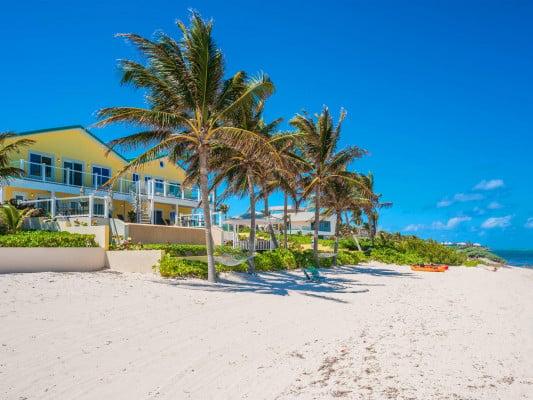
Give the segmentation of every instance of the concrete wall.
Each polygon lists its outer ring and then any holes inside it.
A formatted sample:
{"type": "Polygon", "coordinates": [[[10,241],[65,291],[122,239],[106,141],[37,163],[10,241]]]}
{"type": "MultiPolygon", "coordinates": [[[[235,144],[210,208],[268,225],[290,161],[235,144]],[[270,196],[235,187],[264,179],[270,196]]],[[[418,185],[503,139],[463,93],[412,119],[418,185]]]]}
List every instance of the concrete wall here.
{"type": "Polygon", "coordinates": [[[44,272],[50,271],[55,272],[83,272],[99,270],[105,268],[105,249],[98,247],[94,248],[0,248],[0,273],[44,272]]]}
{"type": "Polygon", "coordinates": [[[153,269],[154,265],[158,265],[163,255],[163,251],[159,250],[129,250],[124,251],[106,251],[106,267],[112,270],[123,272],[132,272],[153,274],[158,272],[153,269]]]}
{"type": "Polygon", "coordinates": [[[74,226],[68,227],[66,226],[61,229],[63,231],[80,234],[90,234],[95,236],[95,240],[99,246],[106,250],[109,248],[110,238],[110,231],[109,226],[105,225],[99,226],[74,226]]]}
{"type": "MultiPolygon", "coordinates": [[[[205,232],[204,228],[181,227],[173,226],[137,224],[127,223],[125,228],[125,236],[131,238],[134,243],[172,243],[195,244],[200,244],[205,245],[205,232]]],[[[216,246],[222,243],[222,230],[218,227],[213,227],[213,238],[216,246]]]]}

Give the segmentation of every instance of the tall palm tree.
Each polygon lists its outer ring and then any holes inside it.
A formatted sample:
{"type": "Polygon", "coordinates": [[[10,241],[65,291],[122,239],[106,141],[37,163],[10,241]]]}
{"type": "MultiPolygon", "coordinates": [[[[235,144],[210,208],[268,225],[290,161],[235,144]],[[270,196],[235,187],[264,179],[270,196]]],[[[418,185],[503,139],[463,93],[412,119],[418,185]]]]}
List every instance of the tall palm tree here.
{"type": "Polygon", "coordinates": [[[335,125],[327,107],[325,105],[321,113],[315,116],[316,120],[306,114],[302,115],[297,114],[289,123],[302,134],[301,146],[303,155],[309,165],[310,169],[303,182],[303,197],[314,197],[315,214],[314,219],[314,238],[313,249],[316,266],[319,264],[318,253],[318,237],[321,208],[321,198],[323,191],[327,184],[336,179],[352,181],[359,184],[347,170],[348,165],[355,159],[364,155],[365,151],[355,146],[351,146],[337,152],[341,131],[342,123],[346,114],[342,109],[338,123],[335,125]]]}
{"type": "Polygon", "coordinates": [[[155,40],[150,40],[135,34],[119,34],[137,47],[146,60],[145,65],[129,60],[121,60],[122,83],[129,84],[146,92],[147,107],[114,107],[101,109],[98,113],[100,119],[99,126],[105,126],[114,123],[128,123],[143,127],[143,131],[112,141],[111,147],[119,146],[127,148],[152,146],[115,175],[115,179],[126,171],[154,158],[163,153],[167,153],[171,161],[176,162],[184,157],[187,162],[196,157],[199,171],[198,180],[201,191],[208,259],[208,281],[216,282],[209,199],[209,156],[213,147],[221,144],[242,148],[262,147],[265,140],[255,133],[233,126],[228,122],[241,106],[252,99],[260,99],[272,94],[274,87],[267,76],[249,80],[244,72],[239,72],[225,81],[223,54],[214,42],[212,33],[213,21],[205,21],[193,11],[189,28],[179,20],[177,24],[182,34],[181,40],[177,41],[163,33],[158,34],[155,40]]]}
{"type": "Polygon", "coordinates": [[[361,175],[361,180],[365,189],[363,195],[367,201],[362,204],[362,210],[365,214],[367,218],[369,237],[373,243],[376,235],[379,217],[379,210],[392,207],[393,203],[391,202],[383,202],[381,199],[383,194],[375,193],[375,184],[374,175],[370,172],[365,175],[361,175]]]}
{"type": "Polygon", "coordinates": [[[12,178],[20,177],[25,172],[21,169],[10,165],[13,156],[20,152],[21,149],[34,143],[34,140],[23,138],[16,139],[12,141],[11,139],[15,138],[16,134],[8,132],[0,133],[0,184],[5,184],[12,178]]]}
{"type": "Polygon", "coordinates": [[[360,178],[357,174],[353,173],[352,180],[342,179],[335,179],[328,183],[324,188],[322,201],[325,209],[325,215],[331,215],[335,214],[336,220],[334,236],[335,234],[333,265],[337,266],[337,256],[339,245],[339,240],[342,223],[342,215],[354,209],[358,205],[361,200],[359,196],[358,186],[353,183],[355,181],[360,178]]]}

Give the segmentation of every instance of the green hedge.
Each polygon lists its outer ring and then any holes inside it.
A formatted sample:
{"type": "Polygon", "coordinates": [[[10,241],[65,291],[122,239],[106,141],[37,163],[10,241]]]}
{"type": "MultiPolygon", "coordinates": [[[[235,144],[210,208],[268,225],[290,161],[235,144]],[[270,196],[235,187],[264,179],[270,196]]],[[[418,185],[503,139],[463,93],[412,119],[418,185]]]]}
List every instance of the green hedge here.
{"type": "MultiPolygon", "coordinates": [[[[201,261],[189,260],[183,258],[171,256],[170,254],[165,254],[160,262],[159,269],[161,276],[166,277],[193,277],[206,279],[208,274],[207,267],[207,263],[201,261]]],[[[247,268],[246,263],[231,267],[219,264],[216,264],[216,272],[228,272],[232,271],[239,272],[246,272],[247,268]]]]}
{"type": "Polygon", "coordinates": [[[207,250],[205,245],[179,244],[145,244],[141,245],[141,249],[158,250],[164,250],[166,254],[176,257],[196,256],[200,256],[207,255],[207,250]]]}
{"type": "Polygon", "coordinates": [[[69,233],[69,232],[35,231],[24,231],[16,233],[0,236],[0,247],[98,247],[98,245],[94,239],[94,235],[69,233]]]}

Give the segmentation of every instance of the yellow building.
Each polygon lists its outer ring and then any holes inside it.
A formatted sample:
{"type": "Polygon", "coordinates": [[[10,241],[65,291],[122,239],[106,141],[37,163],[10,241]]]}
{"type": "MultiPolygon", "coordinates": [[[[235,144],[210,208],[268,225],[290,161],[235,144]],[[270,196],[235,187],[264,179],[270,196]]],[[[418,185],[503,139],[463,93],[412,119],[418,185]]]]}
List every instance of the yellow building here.
{"type": "Polygon", "coordinates": [[[185,174],[182,168],[163,157],[148,162],[138,169],[122,176],[112,185],[103,185],[127,164],[128,160],[110,148],[88,130],[80,126],[68,126],[23,133],[17,136],[35,140],[34,145],[24,148],[11,162],[25,172],[22,177],[10,180],[7,186],[0,187],[0,198],[1,202],[13,199],[27,202],[45,210],[52,216],[71,216],[112,217],[131,222],[135,222],[170,225],[187,225],[196,220],[194,211],[198,206],[200,198],[198,188],[186,188],[182,186],[185,174]]]}

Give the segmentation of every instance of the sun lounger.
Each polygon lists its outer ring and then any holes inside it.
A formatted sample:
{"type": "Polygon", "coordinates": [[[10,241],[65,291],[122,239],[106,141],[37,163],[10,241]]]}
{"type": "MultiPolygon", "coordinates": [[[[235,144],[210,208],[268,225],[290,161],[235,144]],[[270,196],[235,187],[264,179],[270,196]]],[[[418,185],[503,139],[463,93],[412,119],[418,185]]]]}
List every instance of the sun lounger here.
{"type": "Polygon", "coordinates": [[[325,281],[325,277],[321,276],[318,269],[314,267],[311,267],[307,268],[302,268],[307,280],[313,282],[321,282],[325,281]]]}

